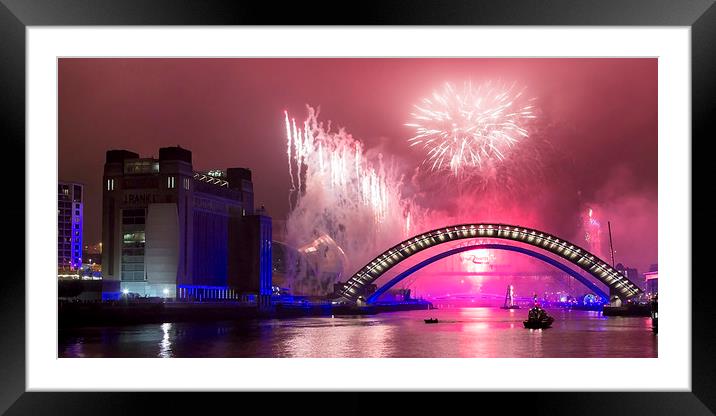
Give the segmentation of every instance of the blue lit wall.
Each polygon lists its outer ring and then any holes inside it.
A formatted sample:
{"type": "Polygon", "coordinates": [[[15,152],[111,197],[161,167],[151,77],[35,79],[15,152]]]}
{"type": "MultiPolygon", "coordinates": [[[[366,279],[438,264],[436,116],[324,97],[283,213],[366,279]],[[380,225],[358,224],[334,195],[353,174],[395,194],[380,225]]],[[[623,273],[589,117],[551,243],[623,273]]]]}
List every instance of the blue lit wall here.
{"type": "Polygon", "coordinates": [[[260,260],[260,270],[259,274],[260,284],[260,294],[265,295],[272,295],[272,221],[271,217],[260,215],[260,248],[259,252],[260,260]]]}
{"type": "Polygon", "coordinates": [[[194,211],[192,273],[192,281],[194,285],[207,286],[227,286],[227,266],[228,248],[227,244],[228,234],[228,217],[218,214],[203,211],[195,209],[194,211]]]}

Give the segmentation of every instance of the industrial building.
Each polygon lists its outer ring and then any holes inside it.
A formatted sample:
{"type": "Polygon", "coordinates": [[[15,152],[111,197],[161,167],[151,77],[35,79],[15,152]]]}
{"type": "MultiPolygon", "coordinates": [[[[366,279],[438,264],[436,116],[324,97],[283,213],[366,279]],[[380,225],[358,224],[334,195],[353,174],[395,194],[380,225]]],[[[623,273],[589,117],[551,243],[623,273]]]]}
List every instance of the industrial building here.
{"type": "Polygon", "coordinates": [[[106,153],[103,181],[102,251],[103,299],[113,299],[124,295],[199,300],[237,299],[244,294],[271,296],[271,218],[255,210],[251,170],[239,167],[198,172],[193,170],[191,151],[177,146],[160,148],[158,158],[142,158],[136,153],[126,150],[111,150],[106,153]]]}

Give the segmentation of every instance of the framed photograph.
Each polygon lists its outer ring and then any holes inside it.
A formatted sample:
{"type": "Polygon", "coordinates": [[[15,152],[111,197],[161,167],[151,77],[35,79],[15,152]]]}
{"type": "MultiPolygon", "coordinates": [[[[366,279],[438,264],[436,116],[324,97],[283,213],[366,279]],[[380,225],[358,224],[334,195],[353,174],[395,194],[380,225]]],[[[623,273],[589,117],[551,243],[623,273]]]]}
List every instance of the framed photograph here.
{"type": "MultiPolygon", "coordinates": [[[[361,408],[365,392],[460,391],[512,410],[557,413],[713,414],[716,404],[713,360],[708,352],[715,337],[707,277],[693,272],[692,233],[692,137],[706,136],[705,122],[712,111],[716,11],[711,2],[556,2],[414,4],[410,6],[363,5],[335,20],[320,20],[307,7],[211,2],[156,3],[1,0],[3,122],[9,154],[21,154],[25,201],[8,204],[25,243],[24,267],[13,267],[1,292],[4,323],[0,409],[15,414],[154,412],[136,392],[176,392],[151,401],[162,411],[187,410],[187,406],[235,406],[236,396],[194,396],[189,404],[178,392],[350,392],[322,405],[361,408]]],[[[316,409],[314,395],[293,396],[289,410],[316,409]]],[[[387,407],[406,410],[406,398],[387,407]]],[[[438,403],[416,406],[445,411],[438,403]]]]}

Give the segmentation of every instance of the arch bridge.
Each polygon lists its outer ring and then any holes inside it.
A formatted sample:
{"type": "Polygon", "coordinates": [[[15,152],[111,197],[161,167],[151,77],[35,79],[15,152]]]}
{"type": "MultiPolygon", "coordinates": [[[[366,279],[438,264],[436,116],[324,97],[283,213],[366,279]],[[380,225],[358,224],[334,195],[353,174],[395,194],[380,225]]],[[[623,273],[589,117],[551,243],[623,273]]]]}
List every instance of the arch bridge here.
{"type": "MultiPolygon", "coordinates": [[[[443,244],[460,240],[475,238],[505,240],[521,243],[537,248],[557,256],[562,260],[580,268],[614,291],[623,299],[628,299],[641,293],[640,289],[625,276],[606,262],[584,249],[548,233],[535,229],[505,224],[476,223],[444,227],[423,233],[401,242],[382,253],[353,275],[336,295],[354,303],[364,296],[367,287],[383,275],[394,266],[423,250],[443,244]]],[[[515,246],[496,245],[492,248],[511,250],[529,255],[556,266],[576,277],[593,291],[596,287],[578,273],[568,267],[560,267],[558,262],[542,254],[515,246]]],[[[369,301],[373,301],[389,287],[426,265],[457,252],[453,249],[432,257],[409,269],[390,281],[385,289],[381,288],[369,301]]],[[[469,249],[481,248],[474,246],[469,249]]]]}

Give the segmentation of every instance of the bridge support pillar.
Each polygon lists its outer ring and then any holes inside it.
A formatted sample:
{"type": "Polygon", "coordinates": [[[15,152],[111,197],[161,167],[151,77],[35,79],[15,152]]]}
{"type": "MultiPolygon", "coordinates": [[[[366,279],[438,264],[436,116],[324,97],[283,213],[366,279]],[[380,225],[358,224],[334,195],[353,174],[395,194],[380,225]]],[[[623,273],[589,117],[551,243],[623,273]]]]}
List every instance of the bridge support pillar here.
{"type": "Polygon", "coordinates": [[[621,307],[623,304],[624,298],[623,300],[621,296],[620,295],[614,288],[610,288],[609,291],[610,298],[609,299],[609,306],[614,307],[621,307]]]}

